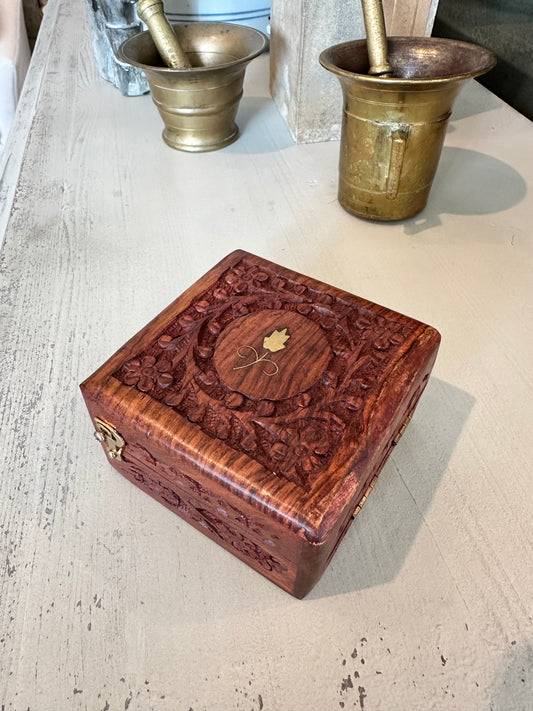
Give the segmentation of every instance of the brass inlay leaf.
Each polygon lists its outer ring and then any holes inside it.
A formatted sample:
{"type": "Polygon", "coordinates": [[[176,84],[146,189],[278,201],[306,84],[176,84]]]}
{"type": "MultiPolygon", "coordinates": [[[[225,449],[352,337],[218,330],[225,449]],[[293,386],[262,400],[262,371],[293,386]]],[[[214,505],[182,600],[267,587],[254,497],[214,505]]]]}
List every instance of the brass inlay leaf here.
{"type": "Polygon", "coordinates": [[[266,336],[263,341],[263,347],[273,353],[279,350],[286,348],[286,341],[290,339],[290,335],[287,331],[287,328],[283,328],[282,330],[274,330],[271,334],[266,336]]]}
{"type": "Polygon", "coordinates": [[[268,363],[272,365],[274,369],[268,367],[263,369],[263,373],[269,377],[279,373],[279,367],[273,360],[267,357],[268,352],[273,353],[286,348],[286,342],[291,338],[287,328],[275,330],[263,338],[263,346],[266,350],[260,357],[255,347],[247,345],[237,348],[237,354],[239,358],[245,358],[250,356],[252,352],[255,357],[251,362],[234,367],[233,370],[237,370],[247,368],[260,363],[268,363]]]}

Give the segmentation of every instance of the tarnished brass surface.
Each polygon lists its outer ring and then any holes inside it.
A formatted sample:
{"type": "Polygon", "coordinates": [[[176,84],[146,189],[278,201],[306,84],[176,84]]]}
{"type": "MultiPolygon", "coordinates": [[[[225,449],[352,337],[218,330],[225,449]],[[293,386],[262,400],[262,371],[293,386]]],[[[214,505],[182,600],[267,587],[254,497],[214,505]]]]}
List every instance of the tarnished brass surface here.
{"type": "Polygon", "coordinates": [[[196,22],[187,24],[172,24],[173,29],[192,66],[185,69],[174,69],[162,66],[160,57],[150,33],[144,32],[130,38],[119,47],[118,54],[122,61],[141,68],[145,73],[152,93],[152,97],[164,123],[163,139],[170,146],[183,151],[198,152],[214,150],[226,146],[238,137],[238,129],[235,119],[242,92],[243,80],[247,64],[267,49],[268,39],[259,31],[249,27],[219,22],[196,22]]]}
{"type": "Polygon", "coordinates": [[[380,0],[361,0],[367,41],[370,64],[368,73],[372,75],[387,76],[392,73],[392,69],[387,59],[387,46],[385,24],[382,4],[380,0]]]}
{"type": "Polygon", "coordinates": [[[140,19],[147,25],[158,51],[166,65],[172,68],[190,68],[191,65],[186,53],[183,50],[173,30],[164,13],[164,8],[162,0],[138,0],[137,7],[137,12],[140,19]]]}
{"type": "Polygon", "coordinates": [[[346,210],[356,215],[378,220],[404,219],[415,215],[425,207],[437,167],[448,121],[456,97],[466,81],[489,70],[496,62],[495,55],[479,46],[454,40],[414,37],[388,38],[388,58],[394,73],[389,77],[368,75],[369,61],[366,40],[359,40],[336,45],[323,51],[320,56],[321,65],[338,76],[343,91],[344,108],[340,150],[338,200],[346,210]]]}

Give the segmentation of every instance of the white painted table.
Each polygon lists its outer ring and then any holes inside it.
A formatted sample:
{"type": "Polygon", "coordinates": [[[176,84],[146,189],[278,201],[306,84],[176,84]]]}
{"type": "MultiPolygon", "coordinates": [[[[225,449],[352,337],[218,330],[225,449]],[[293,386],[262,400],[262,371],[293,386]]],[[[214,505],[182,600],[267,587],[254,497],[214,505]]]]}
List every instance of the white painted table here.
{"type": "Polygon", "coordinates": [[[0,643],[0,709],[5,710],[60,711],[64,709],[319,711],[342,709],[511,711],[533,708],[532,342],[532,141],[532,125],[474,82],[465,89],[456,106],[430,202],[420,217],[398,224],[372,224],[347,215],[336,202],[338,143],[295,146],[267,93],[267,56],[251,64],[238,118],[243,134],[232,146],[212,154],[190,155],[173,151],[160,140],[161,124],[149,97],[126,98],[96,75],[82,2],[51,0],[3,167],[1,317],[0,643]],[[430,323],[440,330],[444,339],[433,376],[411,424],[320,583],[304,602],[292,599],[125,481],[109,466],[96,442],[77,387],[80,381],[216,261],[238,246],[430,323]]]}

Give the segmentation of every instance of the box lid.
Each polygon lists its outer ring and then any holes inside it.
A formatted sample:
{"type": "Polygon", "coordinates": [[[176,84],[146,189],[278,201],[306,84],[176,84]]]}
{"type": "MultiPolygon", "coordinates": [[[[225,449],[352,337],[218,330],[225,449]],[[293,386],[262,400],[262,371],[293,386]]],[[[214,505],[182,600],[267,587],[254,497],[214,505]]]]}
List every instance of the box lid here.
{"type": "Polygon", "coordinates": [[[325,539],[346,507],[354,507],[383,463],[406,417],[410,414],[429,377],[440,339],[438,331],[416,320],[284,268],[241,250],[229,255],[176,300],[81,385],[83,390],[106,404],[120,421],[128,421],[145,441],[150,440],[188,475],[214,479],[254,506],[279,519],[317,544],[325,539]]]}

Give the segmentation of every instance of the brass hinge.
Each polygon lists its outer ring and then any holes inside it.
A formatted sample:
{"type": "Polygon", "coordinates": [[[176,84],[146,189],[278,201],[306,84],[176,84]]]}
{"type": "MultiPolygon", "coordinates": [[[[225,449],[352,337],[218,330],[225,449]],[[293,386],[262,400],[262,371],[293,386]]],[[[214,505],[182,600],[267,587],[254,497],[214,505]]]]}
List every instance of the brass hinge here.
{"type": "Polygon", "coordinates": [[[399,441],[405,432],[413,416],[414,412],[413,410],[406,418],[399,431],[392,441],[393,446],[397,445],[399,441]]]}
{"type": "Polygon", "coordinates": [[[108,455],[111,459],[122,460],[122,455],[126,442],[113,426],[98,418],[94,418],[95,428],[94,436],[98,441],[106,446],[108,455]]]}
{"type": "Polygon", "coordinates": [[[377,482],[378,474],[376,474],[372,479],[368,485],[366,490],[364,494],[360,500],[353,513],[351,518],[354,519],[361,509],[364,503],[366,502],[367,498],[377,482]]]}

